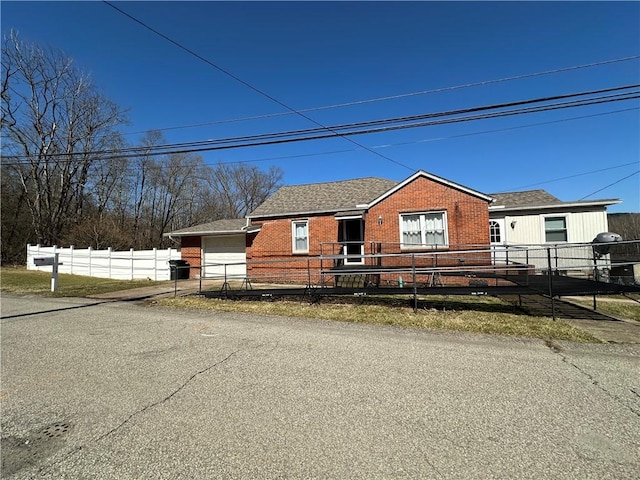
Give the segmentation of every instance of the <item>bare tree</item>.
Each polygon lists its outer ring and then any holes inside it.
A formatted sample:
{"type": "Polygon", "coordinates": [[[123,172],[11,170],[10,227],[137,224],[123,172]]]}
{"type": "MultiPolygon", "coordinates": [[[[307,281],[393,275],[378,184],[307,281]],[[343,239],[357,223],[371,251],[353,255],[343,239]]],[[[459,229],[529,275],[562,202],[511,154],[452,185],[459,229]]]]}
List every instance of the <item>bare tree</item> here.
{"type": "MultiPolygon", "coordinates": [[[[624,241],[640,241],[640,213],[616,213],[608,215],[609,230],[620,235],[624,241]]],[[[626,243],[622,245],[613,245],[611,252],[611,256],[614,261],[627,260],[636,262],[640,260],[640,243],[626,243]]]]}
{"type": "Polygon", "coordinates": [[[124,122],[123,112],[112,102],[99,93],[90,80],[64,53],[24,43],[12,32],[2,40],[1,100],[2,168],[2,261],[24,254],[24,241],[48,245],[66,243],[82,246],[128,248],[165,247],[168,241],[163,235],[167,231],[221,218],[240,218],[261,204],[280,184],[283,174],[279,168],[271,168],[267,173],[248,165],[209,167],[199,155],[171,153],[158,155],[156,148],[167,143],[160,132],[151,131],[141,141],[141,154],[131,159],[118,154],[125,145],[117,130],[124,122]]]}
{"type": "Polygon", "coordinates": [[[272,167],[266,172],[261,171],[257,167],[244,164],[234,165],[227,164],[213,167],[208,179],[208,185],[210,189],[208,196],[208,211],[212,219],[223,218],[242,218],[253,210],[259,205],[279,187],[282,181],[283,173],[279,167],[272,167]]]}
{"type": "Polygon", "coordinates": [[[14,32],[3,39],[2,60],[2,113],[0,124],[3,140],[2,163],[13,170],[20,184],[30,214],[36,241],[48,245],[58,243],[67,229],[81,218],[88,194],[92,170],[103,154],[112,153],[121,141],[115,129],[124,122],[123,112],[116,105],[98,92],[88,76],[75,67],[72,60],[62,52],[44,49],[34,44],[27,44],[20,41],[14,32]]]}
{"type": "Polygon", "coordinates": [[[33,232],[25,200],[26,194],[22,189],[15,173],[8,169],[2,169],[0,177],[1,181],[0,192],[0,204],[2,212],[0,216],[1,224],[1,258],[2,264],[15,264],[22,263],[26,255],[25,244],[29,242],[33,232]]]}

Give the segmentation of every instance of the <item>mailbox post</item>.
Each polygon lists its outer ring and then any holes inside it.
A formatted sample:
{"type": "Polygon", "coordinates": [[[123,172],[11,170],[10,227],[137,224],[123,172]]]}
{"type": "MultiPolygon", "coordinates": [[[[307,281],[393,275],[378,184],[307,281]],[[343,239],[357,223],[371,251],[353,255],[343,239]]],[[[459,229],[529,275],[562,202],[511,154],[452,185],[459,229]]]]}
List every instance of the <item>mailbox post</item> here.
{"type": "Polygon", "coordinates": [[[35,266],[52,266],[51,292],[55,292],[57,290],[58,278],[59,253],[55,253],[53,257],[34,257],[33,260],[35,266]]]}

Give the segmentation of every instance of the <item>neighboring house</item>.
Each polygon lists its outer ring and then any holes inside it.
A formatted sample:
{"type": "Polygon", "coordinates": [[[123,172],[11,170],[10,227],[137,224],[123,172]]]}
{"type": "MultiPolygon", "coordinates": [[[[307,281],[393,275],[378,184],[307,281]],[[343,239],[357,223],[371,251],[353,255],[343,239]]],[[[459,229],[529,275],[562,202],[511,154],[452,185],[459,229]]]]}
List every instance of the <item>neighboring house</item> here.
{"type": "MultiPolygon", "coordinates": [[[[209,263],[219,263],[232,249],[241,260],[243,241],[248,265],[246,276],[253,280],[275,279],[281,272],[304,283],[311,268],[316,276],[321,267],[318,256],[344,255],[343,265],[365,265],[365,254],[376,253],[388,255],[427,252],[448,252],[489,244],[489,212],[487,207],[492,198],[475,190],[419,170],[400,183],[380,178],[370,178],[282,187],[243,220],[223,220],[172,232],[167,235],[181,238],[183,256],[192,266],[191,274],[195,278],[201,265],[205,265],[203,277],[210,272],[209,263]]],[[[388,267],[398,263],[400,256],[384,258],[388,267]]]]}
{"type": "Polygon", "coordinates": [[[576,269],[593,264],[593,251],[588,247],[570,247],[569,244],[592,242],[597,234],[608,231],[606,207],[622,202],[618,199],[608,199],[565,202],[558,199],[544,190],[532,190],[528,191],[490,194],[496,200],[489,206],[490,226],[490,239],[496,261],[506,260],[507,254],[510,261],[515,260],[545,269],[548,265],[547,252],[530,250],[526,259],[522,250],[512,246],[523,246],[554,247],[553,267],[565,271],[576,269]]]}

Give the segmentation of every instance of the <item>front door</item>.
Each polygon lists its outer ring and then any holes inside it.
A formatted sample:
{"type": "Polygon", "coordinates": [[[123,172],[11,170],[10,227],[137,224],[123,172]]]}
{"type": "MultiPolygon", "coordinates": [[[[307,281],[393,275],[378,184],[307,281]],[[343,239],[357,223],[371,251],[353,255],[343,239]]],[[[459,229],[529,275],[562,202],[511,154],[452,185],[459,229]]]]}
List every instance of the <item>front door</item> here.
{"type": "Polygon", "coordinates": [[[490,242],[492,254],[492,259],[494,264],[498,263],[502,263],[506,261],[506,251],[504,245],[506,244],[505,233],[505,219],[491,219],[489,227],[490,233],[490,242]]]}
{"type": "Polygon", "coordinates": [[[341,221],[342,225],[342,235],[343,251],[347,256],[344,262],[345,264],[352,265],[364,264],[364,224],[363,219],[359,218],[357,219],[346,219],[341,221]]]}

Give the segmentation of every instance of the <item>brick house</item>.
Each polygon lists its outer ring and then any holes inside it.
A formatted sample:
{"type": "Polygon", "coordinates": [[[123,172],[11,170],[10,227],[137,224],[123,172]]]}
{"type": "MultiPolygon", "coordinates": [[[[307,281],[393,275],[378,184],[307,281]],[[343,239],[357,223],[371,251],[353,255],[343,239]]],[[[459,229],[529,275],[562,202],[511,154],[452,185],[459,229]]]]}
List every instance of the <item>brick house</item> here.
{"type": "MultiPolygon", "coordinates": [[[[418,171],[400,183],[377,177],[282,187],[244,219],[223,220],[172,232],[168,235],[181,238],[183,258],[191,263],[191,276],[196,277],[202,268],[202,276],[221,269],[214,263],[221,263],[229,253],[238,253],[234,260],[244,265],[235,272],[237,276],[247,277],[254,281],[290,281],[294,283],[317,282],[322,269],[337,267],[363,268],[375,266],[389,268],[406,265],[411,253],[468,251],[472,247],[489,246],[489,204],[492,198],[475,190],[423,171],[418,171]],[[379,258],[370,258],[375,253],[379,258]]],[[[486,264],[490,259],[469,257],[468,262],[486,264]]],[[[456,258],[456,264],[464,263],[465,259],[456,258]]],[[[424,257],[422,262],[433,262],[424,257]]]]}

